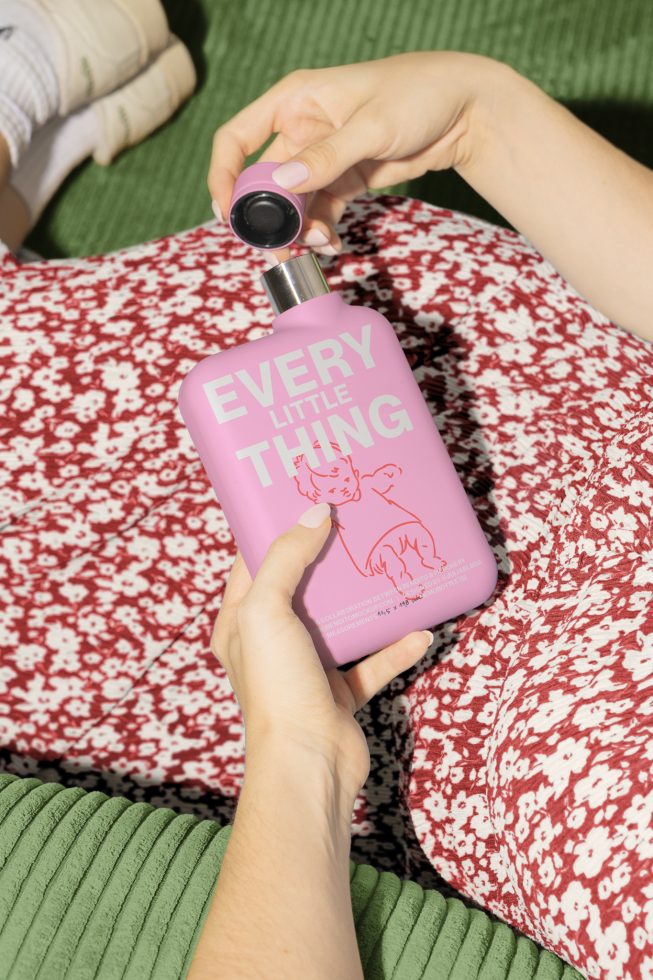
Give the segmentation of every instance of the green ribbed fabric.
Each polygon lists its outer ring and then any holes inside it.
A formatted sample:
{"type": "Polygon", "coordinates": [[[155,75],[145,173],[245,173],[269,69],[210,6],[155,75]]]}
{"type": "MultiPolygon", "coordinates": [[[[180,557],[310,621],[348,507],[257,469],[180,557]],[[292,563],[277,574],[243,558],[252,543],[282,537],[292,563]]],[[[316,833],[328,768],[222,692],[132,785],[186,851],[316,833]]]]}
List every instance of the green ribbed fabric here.
{"type": "MultiPolygon", "coordinates": [[[[199,72],[198,91],[172,122],[104,168],[88,161],[72,176],[42,218],[27,244],[47,256],[96,254],[194,226],[212,218],[206,183],[212,135],[216,127],[288,72],[296,67],[321,67],[375,58],[410,50],[453,49],[477,52],[509,62],[622,148],[649,165],[653,165],[653,3],[645,0],[482,0],[267,0],[164,0],[172,30],[188,44],[199,72]]],[[[446,172],[396,186],[395,191],[502,223],[503,219],[453,172],[446,172]]]]}
{"type": "MultiPolygon", "coordinates": [[[[185,977],[206,916],[231,829],[209,821],[94,791],[0,773],[0,973],[4,980],[174,980],[185,977]]],[[[485,913],[394,875],[350,860],[351,898],[361,958],[366,979],[381,980],[582,980],[580,974],[505,925],[491,920],[485,913]]]]}

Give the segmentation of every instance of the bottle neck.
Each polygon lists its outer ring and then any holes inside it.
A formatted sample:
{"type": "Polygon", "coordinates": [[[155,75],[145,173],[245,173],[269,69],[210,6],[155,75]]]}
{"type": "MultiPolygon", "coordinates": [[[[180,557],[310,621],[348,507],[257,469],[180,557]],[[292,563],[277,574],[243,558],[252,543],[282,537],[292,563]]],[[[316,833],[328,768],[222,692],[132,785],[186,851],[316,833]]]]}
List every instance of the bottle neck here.
{"type": "Polygon", "coordinates": [[[321,295],[328,294],[330,290],[315,253],[308,251],[269,268],[262,276],[261,280],[275,314],[280,314],[293,307],[321,295]]]}
{"type": "Polygon", "coordinates": [[[306,329],[311,329],[323,326],[332,325],[336,319],[340,318],[348,305],[338,292],[329,292],[306,300],[276,315],[272,324],[273,331],[278,332],[287,328],[300,327],[306,329]]]}

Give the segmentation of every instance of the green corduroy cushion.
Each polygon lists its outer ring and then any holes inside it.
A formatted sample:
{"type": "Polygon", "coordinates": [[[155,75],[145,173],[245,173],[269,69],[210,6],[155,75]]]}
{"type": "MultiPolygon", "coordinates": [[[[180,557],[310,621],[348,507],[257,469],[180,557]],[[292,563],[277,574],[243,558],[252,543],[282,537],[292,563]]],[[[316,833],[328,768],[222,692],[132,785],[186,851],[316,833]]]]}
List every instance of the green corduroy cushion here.
{"type": "MultiPolygon", "coordinates": [[[[206,916],[231,829],[211,821],[94,791],[0,773],[0,974],[7,980],[176,980],[186,975],[206,916]]],[[[582,980],[580,974],[556,957],[480,911],[392,874],[350,861],[351,899],[365,978],[411,980],[582,980]]]]}

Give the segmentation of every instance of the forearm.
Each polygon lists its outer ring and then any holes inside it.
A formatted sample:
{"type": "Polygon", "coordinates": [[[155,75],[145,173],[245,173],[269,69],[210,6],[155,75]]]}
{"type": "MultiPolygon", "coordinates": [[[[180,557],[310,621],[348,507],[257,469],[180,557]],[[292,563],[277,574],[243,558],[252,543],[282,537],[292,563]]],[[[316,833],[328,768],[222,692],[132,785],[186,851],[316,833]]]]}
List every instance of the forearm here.
{"type": "Polygon", "coordinates": [[[653,340],[653,172],[617,149],[528,80],[501,63],[491,63],[481,74],[482,90],[469,111],[469,131],[458,173],[516,227],[594,307],[630,331],[653,340]]]}
{"type": "Polygon", "coordinates": [[[263,748],[248,751],[244,781],[231,834],[210,908],[188,976],[190,980],[255,980],[262,977],[266,980],[355,980],[362,975],[351,905],[349,878],[350,823],[354,799],[338,785],[327,765],[270,741],[263,748]]]}

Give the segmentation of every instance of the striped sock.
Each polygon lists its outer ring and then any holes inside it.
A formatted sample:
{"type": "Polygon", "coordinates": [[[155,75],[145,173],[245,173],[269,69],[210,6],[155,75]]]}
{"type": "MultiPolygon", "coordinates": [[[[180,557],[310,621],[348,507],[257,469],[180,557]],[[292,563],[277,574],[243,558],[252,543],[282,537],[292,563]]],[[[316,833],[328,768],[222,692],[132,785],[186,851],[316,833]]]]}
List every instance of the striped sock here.
{"type": "Polygon", "coordinates": [[[47,55],[48,48],[47,39],[42,43],[30,32],[21,27],[6,26],[0,28],[0,134],[7,140],[12,166],[16,167],[22,154],[31,140],[33,131],[58,112],[59,90],[57,78],[52,64],[47,55]]]}

